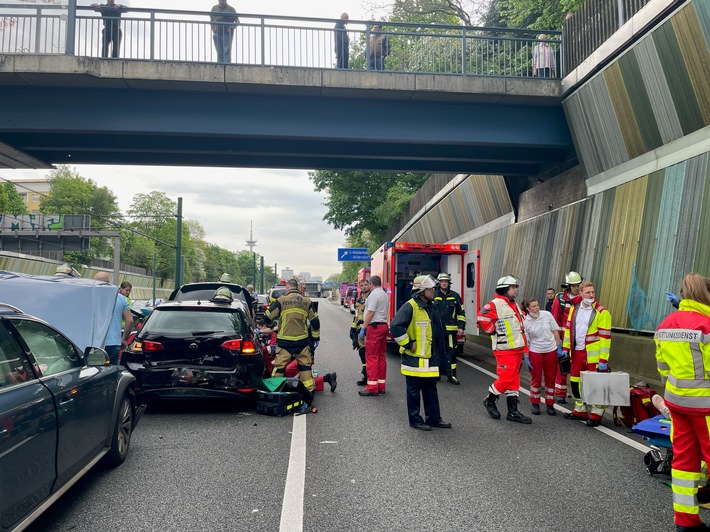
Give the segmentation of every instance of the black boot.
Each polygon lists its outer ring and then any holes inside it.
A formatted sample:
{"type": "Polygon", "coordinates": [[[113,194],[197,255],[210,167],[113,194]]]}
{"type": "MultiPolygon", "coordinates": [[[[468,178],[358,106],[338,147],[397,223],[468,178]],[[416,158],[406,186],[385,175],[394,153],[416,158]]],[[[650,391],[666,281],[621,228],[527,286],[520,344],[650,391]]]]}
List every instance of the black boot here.
{"type": "Polygon", "coordinates": [[[333,373],[329,373],[324,376],[324,382],[327,382],[330,386],[330,392],[334,392],[337,386],[337,375],[334,371],[333,373]]]}
{"type": "Polygon", "coordinates": [[[551,416],[556,416],[556,412],[553,405],[547,405],[546,408],[547,414],[551,416]]]}
{"type": "Polygon", "coordinates": [[[518,403],[519,399],[515,396],[508,396],[507,399],[508,412],[506,418],[506,419],[510,421],[517,422],[525,424],[532,424],[532,419],[520,413],[517,408],[518,403]]]}
{"type": "Polygon", "coordinates": [[[484,399],[483,403],[489,415],[494,419],[500,419],[501,415],[497,408],[496,402],[499,396],[489,391],[489,395],[484,399]]]}
{"type": "Polygon", "coordinates": [[[540,405],[536,403],[531,403],[531,414],[536,415],[540,415],[540,405]]]}
{"type": "Polygon", "coordinates": [[[359,386],[363,386],[367,385],[367,378],[365,374],[363,374],[362,377],[363,378],[355,383],[359,386]]]}

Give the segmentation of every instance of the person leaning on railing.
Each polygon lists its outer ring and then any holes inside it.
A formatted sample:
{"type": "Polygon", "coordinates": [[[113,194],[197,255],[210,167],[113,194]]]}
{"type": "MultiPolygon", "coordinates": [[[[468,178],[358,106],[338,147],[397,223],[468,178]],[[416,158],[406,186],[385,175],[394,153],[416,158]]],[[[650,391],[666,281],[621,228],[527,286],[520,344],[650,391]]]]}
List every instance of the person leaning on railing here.
{"type": "Polygon", "coordinates": [[[231,51],[234,32],[239,21],[236,12],[235,8],[227,4],[227,0],[218,0],[218,4],[214,6],[211,11],[211,27],[213,34],[213,39],[217,54],[217,63],[231,63],[231,51]]]}
{"type": "Polygon", "coordinates": [[[390,52],[389,41],[388,36],[381,31],[381,24],[374,24],[372,27],[372,31],[369,40],[368,70],[384,70],[384,58],[388,56],[390,52]]]}
{"type": "Polygon", "coordinates": [[[548,40],[548,35],[544,34],[540,34],[536,38],[541,41],[533,47],[533,77],[551,78],[556,76],[556,63],[555,52],[550,46],[548,40]]]}
{"type": "Polygon", "coordinates": [[[95,11],[100,12],[103,19],[104,28],[102,32],[102,57],[107,58],[108,56],[109,44],[112,44],[111,57],[118,58],[122,36],[122,32],[120,28],[120,18],[122,13],[126,10],[125,6],[115,3],[115,0],[107,0],[106,4],[92,4],[91,6],[95,11]]]}

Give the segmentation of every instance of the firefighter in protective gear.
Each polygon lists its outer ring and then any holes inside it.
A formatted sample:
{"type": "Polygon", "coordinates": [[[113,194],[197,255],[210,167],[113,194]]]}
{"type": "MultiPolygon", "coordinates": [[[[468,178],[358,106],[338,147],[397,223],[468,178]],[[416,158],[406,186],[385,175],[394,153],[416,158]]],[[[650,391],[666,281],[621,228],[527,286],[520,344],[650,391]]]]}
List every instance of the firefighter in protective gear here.
{"type": "Polygon", "coordinates": [[[222,286],[218,288],[215,292],[212,299],[213,302],[224,303],[231,303],[233,300],[233,296],[231,290],[227,287],[222,286]]]}
{"type": "MultiPolygon", "coordinates": [[[[583,280],[582,276],[576,271],[570,271],[565,277],[564,283],[561,287],[565,288],[564,292],[557,293],[553,301],[551,312],[562,332],[565,327],[570,309],[581,302],[580,285],[583,280]]],[[[566,404],[567,386],[567,376],[560,373],[558,368],[555,381],[555,399],[558,404],[566,404]]],[[[558,351],[558,357],[560,357],[561,347],[558,351]]]]}
{"type": "Polygon", "coordinates": [[[497,379],[489,388],[489,393],[483,403],[489,415],[495,419],[500,419],[500,413],[497,408],[496,403],[499,395],[506,394],[508,411],[506,420],[527,424],[532,423],[532,419],[518,412],[520,380],[519,372],[524,354],[528,355],[528,344],[525,336],[521,311],[516,302],[519,284],[515,277],[509,275],[499,279],[495,290],[496,296],[479,311],[477,321],[484,332],[491,335],[493,349],[496,360],[497,379]]]}
{"type": "Polygon", "coordinates": [[[435,292],[435,296],[434,300],[439,311],[447,334],[446,341],[446,353],[439,365],[443,374],[447,375],[449,383],[459,385],[460,383],[457,377],[457,363],[456,358],[457,336],[464,334],[466,324],[464,306],[460,295],[451,289],[451,275],[443,272],[438,275],[439,288],[435,292]]]}
{"type": "Polygon", "coordinates": [[[402,305],[393,318],[390,327],[390,332],[399,346],[402,360],[401,371],[406,378],[408,415],[410,425],[419,430],[430,431],[432,427],[443,428],[451,428],[451,423],[444,422],[441,417],[437,391],[436,387],[439,375],[439,357],[444,351],[445,332],[439,313],[433,306],[435,279],[429,275],[422,275],[414,278],[411,298],[402,305]],[[423,398],[426,423],[420,412],[420,405],[423,398]]]}
{"type": "Polygon", "coordinates": [[[581,400],[580,372],[584,370],[604,372],[608,370],[608,364],[611,340],[611,325],[612,319],[609,312],[596,301],[594,283],[587,281],[580,284],[581,302],[573,306],[569,312],[564,334],[563,351],[571,356],[570,384],[575,401],[575,406],[573,411],[564,415],[566,419],[586,420],[587,425],[593,427],[600,425],[606,405],[591,405],[591,412],[587,413],[587,405],[581,400]]]}
{"type": "Polygon", "coordinates": [[[350,338],[352,342],[353,349],[357,349],[361,362],[362,379],[357,381],[357,385],[365,386],[367,383],[367,378],[365,356],[365,344],[358,337],[364,321],[364,316],[365,302],[370,293],[370,284],[368,280],[362,279],[359,284],[360,293],[355,302],[355,315],[352,322],[350,330],[350,338]]]}
{"type": "Polygon", "coordinates": [[[682,282],[679,310],[666,317],[657,328],[655,336],[657,366],[665,387],[665,403],[671,414],[673,459],[671,472],[675,529],[681,531],[710,530],[700,519],[697,493],[701,477],[701,459],[710,464],[710,279],[694,273],[685,276],[682,282]]]}
{"type": "Polygon", "coordinates": [[[301,293],[297,279],[292,279],[287,282],[287,293],[273,301],[265,313],[264,321],[267,326],[271,326],[278,317],[279,323],[277,337],[277,348],[271,377],[284,377],[286,367],[293,358],[297,360],[300,378],[305,387],[312,392],[315,388],[315,384],[311,369],[313,361],[311,346],[311,337],[315,343],[320,341],[320,325],[318,315],[311,300],[301,293]]]}
{"type": "Polygon", "coordinates": [[[232,276],[226,272],[222,274],[219,279],[219,282],[228,283],[232,283],[232,276]]]}

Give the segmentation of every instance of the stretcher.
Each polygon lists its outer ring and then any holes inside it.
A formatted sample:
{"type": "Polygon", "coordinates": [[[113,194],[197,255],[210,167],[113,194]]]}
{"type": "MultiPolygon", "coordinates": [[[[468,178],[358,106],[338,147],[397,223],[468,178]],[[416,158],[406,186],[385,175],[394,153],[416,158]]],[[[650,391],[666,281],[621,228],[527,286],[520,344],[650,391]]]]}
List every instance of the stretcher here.
{"type": "Polygon", "coordinates": [[[638,423],[631,428],[632,432],[640,435],[651,444],[651,449],[644,457],[644,463],[649,474],[670,474],[672,457],[671,430],[671,420],[666,418],[662,415],[658,415],[652,418],[646,419],[638,423]]]}

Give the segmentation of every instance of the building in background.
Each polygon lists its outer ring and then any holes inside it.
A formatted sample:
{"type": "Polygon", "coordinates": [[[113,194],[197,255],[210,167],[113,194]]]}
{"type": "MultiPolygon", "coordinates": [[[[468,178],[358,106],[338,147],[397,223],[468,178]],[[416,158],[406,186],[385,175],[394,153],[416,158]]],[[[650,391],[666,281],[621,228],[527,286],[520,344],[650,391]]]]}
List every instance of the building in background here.
{"type": "Polygon", "coordinates": [[[294,276],[294,270],[290,268],[287,267],[281,270],[281,279],[287,280],[293,278],[294,276]]]}
{"type": "Polygon", "coordinates": [[[46,179],[13,179],[12,182],[26,205],[30,214],[38,214],[41,198],[49,193],[51,187],[49,181],[46,179]]]}

